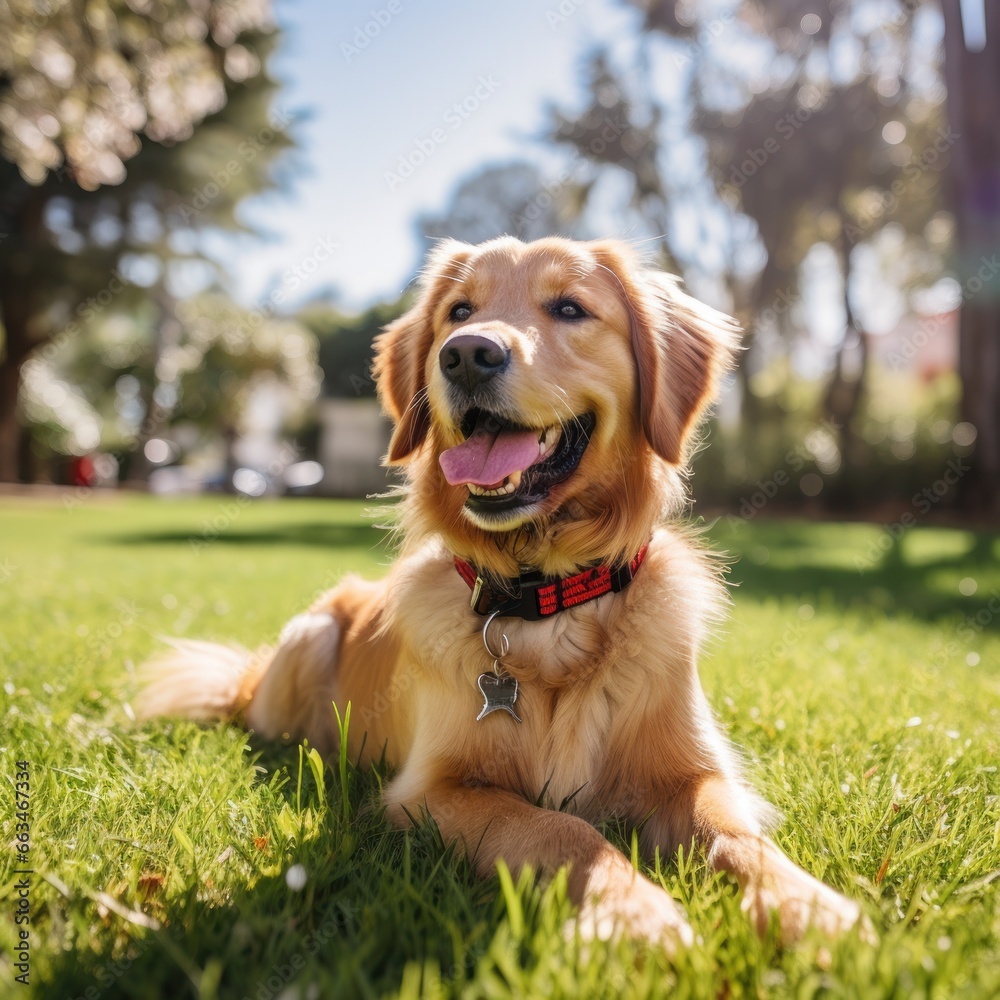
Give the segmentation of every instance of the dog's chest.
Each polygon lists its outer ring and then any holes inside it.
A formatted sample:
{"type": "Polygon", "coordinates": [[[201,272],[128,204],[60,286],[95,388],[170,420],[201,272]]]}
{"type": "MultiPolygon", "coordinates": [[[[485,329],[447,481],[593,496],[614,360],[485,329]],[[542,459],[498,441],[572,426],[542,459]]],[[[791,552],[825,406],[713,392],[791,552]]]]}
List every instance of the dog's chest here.
{"type": "Polygon", "coordinates": [[[634,630],[626,627],[612,613],[612,605],[593,602],[541,622],[525,622],[515,618],[497,618],[487,631],[493,652],[507,651],[497,664],[483,641],[483,620],[469,618],[467,590],[451,565],[438,567],[434,599],[411,578],[403,596],[401,621],[413,656],[421,661],[420,674],[432,684],[426,697],[414,703],[419,716],[414,728],[422,733],[416,759],[445,759],[449,769],[470,783],[502,787],[547,806],[568,808],[586,815],[607,767],[608,749],[624,717],[642,712],[634,630]],[[510,680],[517,680],[516,698],[512,697],[510,680]],[[497,684],[497,674],[509,683],[497,684]]]}
{"type": "Polygon", "coordinates": [[[555,689],[531,682],[519,684],[514,708],[522,721],[518,722],[505,711],[494,712],[478,721],[473,736],[474,747],[467,764],[479,782],[512,790],[528,799],[551,808],[565,808],[586,814],[605,764],[607,747],[614,724],[614,703],[599,689],[572,686],[555,689]]]}
{"type": "MultiPolygon", "coordinates": [[[[557,808],[571,807],[573,811],[585,811],[595,789],[606,755],[606,750],[614,722],[613,704],[600,688],[587,690],[571,686],[558,689],[546,711],[535,720],[536,726],[524,734],[527,738],[526,752],[535,755],[535,778],[540,792],[544,792],[544,804],[557,808]]],[[[535,710],[530,698],[526,699],[525,711],[535,710]]]]}
{"type": "Polygon", "coordinates": [[[498,667],[508,682],[500,689],[509,700],[513,681],[517,681],[517,694],[510,707],[489,711],[496,687],[492,682],[494,665],[489,664],[485,695],[481,677],[474,697],[487,713],[475,723],[473,761],[484,783],[506,787],[551,808],[567,808],[586,815],[606,765],[607,751],[631,687],[629,660],[617,657],[604,627],[581,616],[573,623],[566,619],[561,628],[543,629],[541,636],[539,623],[531,623],[525,628],[505,622],[505,630],[510,633],[510,653],[498,667]]]}

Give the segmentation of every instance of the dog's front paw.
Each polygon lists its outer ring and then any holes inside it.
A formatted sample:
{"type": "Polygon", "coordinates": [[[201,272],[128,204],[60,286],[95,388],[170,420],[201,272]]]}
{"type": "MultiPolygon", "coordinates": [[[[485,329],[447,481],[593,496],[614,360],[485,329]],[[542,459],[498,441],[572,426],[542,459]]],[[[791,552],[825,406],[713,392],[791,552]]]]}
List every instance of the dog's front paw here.
{"type": "Polygon", "coordinates": [[[792,884],[746,889],[742,909],[750,914],[759,932],[764,934],[773,913],[777,918],[782,945],[789,945],[801,940],[809,930],[815,928],[831,939],[839,936],[857,927],[862,940],[872,944],[877,943],[877,934],[858,904],[804,873],[800,873],[792,884]]]}
{"type": "Polygon", "coordinates": [[[666,891],[636,873],[630,885],[592,897],[580,908],[577,918],[567,923],[566,932],[571,936],[578,934],[584,941],[607,940],[622,936],[663,947],[671,958],[679,949],[690,947],[694,941],[694,935],[682,909],[666,891]]]}

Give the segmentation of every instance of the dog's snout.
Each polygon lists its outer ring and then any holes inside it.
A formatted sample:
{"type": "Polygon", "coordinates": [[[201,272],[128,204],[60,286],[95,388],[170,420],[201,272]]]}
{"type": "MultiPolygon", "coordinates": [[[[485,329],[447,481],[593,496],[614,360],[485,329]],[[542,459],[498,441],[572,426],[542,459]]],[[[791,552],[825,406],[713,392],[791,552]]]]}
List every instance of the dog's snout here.
{"type": "Polygon", "coordinates": [[[443,346],[439,355],[439,362],[442,373],[448,381],[464,389],[471,394],[476,388],[505,370],[510,363],[511,351],[506,345],[490,336],[474,334],[461,334],[451,337],[443,346]]]}

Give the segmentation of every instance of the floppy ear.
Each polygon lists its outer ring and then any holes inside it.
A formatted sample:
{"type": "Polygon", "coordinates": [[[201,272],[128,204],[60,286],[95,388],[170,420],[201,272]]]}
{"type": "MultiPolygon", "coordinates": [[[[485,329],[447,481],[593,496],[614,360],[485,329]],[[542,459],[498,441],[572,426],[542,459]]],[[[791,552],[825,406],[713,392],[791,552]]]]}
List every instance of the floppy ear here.
{"type": "Polygon", "coordinates": [[[433,336],[427,304],[421,299],[414,307],[387,327],[375,340],[375,357],[373,372],[381,405],[394,424],[386,461],[389,465],[402,463],[423,441],[429,428],[429,408],[425,392],[424,364],[433,336]]]}
{"type": "Polygon", "coordinates": [[[644,307],[633,311],[632,343],[639,375],[640,409],[643,429],[654,450],[669,463],[679,465],[686,461],[686,445],[708,407],[716,400],[722,377],[732,367],[739,345],[740,329],[735,320],[705,305],[681,290],[678,279],[662,272],[649,271],[640,279],[646,287],[644,307]]]}
{"type": "Polygon", "coordinates": [[[382,408],[393,422],[394,428],[386,461],[390,465],[403,463],[425,440],[430,424],[430,410],[427,398],[426,368],[433,341],[433,310],[449,283],[457,277],[457,269],[467,260],[472,246],[449,240],[438,245],[431,254],[421,280],[422,289],[415,305],[401,317],[389,325],[374,341],[375,355],[373,374],[382,408]]]}
{"type": "Polygon", "coordinates": [[[638,268],[617,249],[605,246],[603,256],[620,281],[629,315],[632,346],[638,373],[640,422],[645,436],[656,453],[675,466],[686,462],[686,447],[702,416],[717,396],[722,376],[733,366],[741,331],[735,320],[703,304],[681,290],[679,279],[662,271],[638,268]]]}

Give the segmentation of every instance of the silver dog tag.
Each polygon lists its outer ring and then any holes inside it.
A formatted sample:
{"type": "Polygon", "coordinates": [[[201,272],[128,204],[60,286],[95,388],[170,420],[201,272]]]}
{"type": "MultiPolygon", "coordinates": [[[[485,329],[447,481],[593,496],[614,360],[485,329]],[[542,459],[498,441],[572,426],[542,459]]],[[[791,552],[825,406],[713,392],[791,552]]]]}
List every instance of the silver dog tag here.
{"type": "Polygon", "coordinates": [[[480,721],[488,715],[497,710],[502,709],[508,712],[518,723],[523,722],[514,709],[518,694],[518,684],[516,678],[508,675],[501,676],[493,672],[485,672],[479,676],[478,681],[479,688],[484,698],[484,704],[475,721],[480,721]]]}

